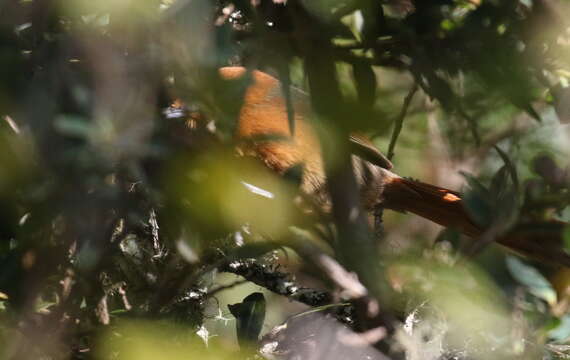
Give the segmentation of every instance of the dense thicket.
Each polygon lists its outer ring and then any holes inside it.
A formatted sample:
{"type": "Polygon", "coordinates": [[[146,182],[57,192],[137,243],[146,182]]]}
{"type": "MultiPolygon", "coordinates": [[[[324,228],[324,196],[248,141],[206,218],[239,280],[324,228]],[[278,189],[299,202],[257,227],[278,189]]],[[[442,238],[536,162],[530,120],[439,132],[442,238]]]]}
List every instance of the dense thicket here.
{"type": "Polygon", "coordinates": [[[557,265],[556,258],[570,250],[570,231],[561,221],[569,219],[570,51],[569,3],[564,0],[279,0],[223,1],[189,0],[103,1],[9,0],[0,5],[0,359],[159,359],[273,356],[288,358],[527,359],[568,357],[570,282],[568,270],[557,265]],[[235,156],[233,135],[247,81],[222,81],[216,69],[230,64],[263,70],[280,78],[287,103],[295,95],[289,86],[301,88],[310,95],[314,121],[323,129],[328,146],[324,161],[338,165],[329,177],[333,209],[331,217],[308,216],[292,204],[296,176],[277,178],[250,161],[235,156]],[[370,229],[365,214],[354,215],[358,199],[345,140],[351,131],[369,135],[404,174],[463,190],[468,213],[487,230],[479,239],[465,239],[452,230],[444,231],[409,215],[376,214],[376,229],[370,229]],[[523,258],[505,253],[494,241],[512,230],[531,247],[523,258]],[[273,200],[261,201],[243,187],[243,182],[272,189],[273,200]]]}

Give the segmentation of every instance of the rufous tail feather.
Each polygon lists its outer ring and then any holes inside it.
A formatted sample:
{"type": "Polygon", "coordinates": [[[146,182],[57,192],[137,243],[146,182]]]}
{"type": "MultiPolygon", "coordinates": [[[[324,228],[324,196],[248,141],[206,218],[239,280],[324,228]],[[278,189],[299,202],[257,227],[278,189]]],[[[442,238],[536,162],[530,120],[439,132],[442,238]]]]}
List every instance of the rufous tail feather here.
{"type": "Polygon", "coordinates": [[[445,227],[456,229],[467,235],[472,237],[480,235],[482,232],[481,228],[472,221],[464,208],[462,199],[457,192],[417,181],[404,178],[393,178],[385,187],[383,194],[384,202],[384,207],[399,211],[410,212],[430,220],[445,227]]]}
{"type": "MultiPolygon", "coordinates": [[[[456,229],[471,237],[477,237],[483,234],[484,228],[479,226],[472,221],[464,206],[460,194],[454,191],[413,180],[398,177],[390,180],[385,186],[383,194],[385,207],[399,211],[411,212],[446,227],[456,229]]],[[[570,267],[570,255],[564,251],[562,236],[564,229],[568,224],[557,221],[548,221],[540,223],[520,223],[496,239],[497,242],[515,252],[530,258],[547,263],[555,263],[570,267]]]]}

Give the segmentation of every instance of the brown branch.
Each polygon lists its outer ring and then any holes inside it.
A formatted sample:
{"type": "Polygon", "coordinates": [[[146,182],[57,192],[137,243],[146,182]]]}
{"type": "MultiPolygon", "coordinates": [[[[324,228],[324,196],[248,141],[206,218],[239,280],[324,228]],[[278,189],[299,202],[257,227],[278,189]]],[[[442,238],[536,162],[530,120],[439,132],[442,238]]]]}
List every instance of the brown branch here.
{"type": "Polygon", "coordinates": [[[260,263],[254,259],[243,259],[228,262],[219,267],[220,271],[231,273],[244,277],[245,279],[277,294],[284,296],[312,307],[327,305],[332,303],[332,297],[328,292],[301,287],[294,283],[289,274],[278,271],[273,267],[266,265],[260,263]]]}

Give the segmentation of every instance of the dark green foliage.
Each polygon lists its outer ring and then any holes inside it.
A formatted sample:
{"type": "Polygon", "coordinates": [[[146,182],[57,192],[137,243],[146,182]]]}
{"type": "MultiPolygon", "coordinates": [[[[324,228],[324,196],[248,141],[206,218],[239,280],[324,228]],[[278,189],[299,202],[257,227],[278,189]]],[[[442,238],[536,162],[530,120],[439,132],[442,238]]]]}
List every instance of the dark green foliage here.
{"type": "MultiPolygon", "coordinates": [[[[35,0],[0,3],[0,359],[62,359],[145,358],[187,358],[182,349],[195,357],[222,358],[236,354],[222,345],[184,347],[191,333],[203,334],[213,309],[225,311],[217,298],[226,287],[217,283],[217,272],[231,272],[284,298],[286,302],[251,290],[242,302],[229,307],[237,322],[237,340],[255,345],[260,335],[288,349],[311,348],[314,331],[330,336],[322,341],[397,358],[438,347],[438,358],[562,358],[568,335],[568,277],[551,266],[569,253],[570,235],[562,220],[568,220],[569,170],[567,152],[525,147],[524,139],[545,125],[529,120],[521,131],[519,118],[551,121],[550,103],[562,121],[567,121],[568,35],[560,19],[567,4],[544,0],[466,1],[459,0],[259,1],[91,1],[35,0]],[[527,255],[541,265],[494,253],[476,258],[477,271],[454,262],[460,253],[440,242],[434,248],[423,242],[430,229],[417,235],[382,227],[381,211],[377,211],[375,238],[360,207],[349,154],[348,131],[377,136],[378,143],[385,143],[395,120],[392,149],[399,138],[396,169],[416,169],[415,176],[436,173],[442,160],[428,144],[442,138],[450,161],[476,163],[465,177],[469,187],[463,200],[472,220],[486,230],[467,258],[471,258],[511,231],[538,239],[553,257],[527,255]],[[255,162],[236,157],[233,137],[251,75],[232,81],[220,79],[217,68],[232,65],[264,70],[280,78],[292,135],[295,131],[297,85],[311,97],[311,119],[320,125],[332,208],[323,211],[307,200],[297,207],[306,164],[293,164],[280,178],[255,162]],[[290,317],[289,299],[308,305],[310,316],[341,319],[340,329],[311,329],[309,336],[280,338],[263,320],[290,317]],[[415,331],[400,331],[402,319],[412,321],[415,331]],[[404,245],[391,247],[384,239],[392,234],[404,245]],[[440,137],[429,137],[437,126],[440,137]],[[174,110],[173,100],[185,102],[174,110]]],[[[355,151],[365,159],[379,159],[376,149],[360,144],[355,151]]],[[[291,141],[270,134],[251,143],[291,141]]],[[[288,321],[302,325],[303,312],[288,321]]],[[[375,164],[390,169],[388,159],[375,164]]]]}
{"type": "Polygon", "coordinates": [[[229,305],[229,310],[236,319],[237,334],[240,345],[245,348],[249,346],[257,341],[265,318],[265,299],[263,293],[253,293],[244,298],[241,303],[229,305]]]}

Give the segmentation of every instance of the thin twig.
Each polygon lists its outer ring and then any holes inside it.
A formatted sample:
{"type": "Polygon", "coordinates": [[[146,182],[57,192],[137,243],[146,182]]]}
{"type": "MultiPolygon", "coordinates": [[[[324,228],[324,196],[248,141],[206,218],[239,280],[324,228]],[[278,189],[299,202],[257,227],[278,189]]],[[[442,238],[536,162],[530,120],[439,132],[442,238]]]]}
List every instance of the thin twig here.
{"type": "Polygon", "coordinates": [[[321,254],[317,260],[319,267],[325,271],[330,279],[339,287],[345,291],[352,298],[360,298],[368,295],[368,291],[364,285],[360,282],[354,274],[349,272],[335,260],[326,254],[321,254]]]}
{"type": "Polygon", "coordinates": [[[387,158],[391,160],[394,155],[394,149],[398,138],[403,127],[403,122],[405,118],[412,100],[419,87],[417,82],[414,83],[404,100],[402,108],[398,117],[395,121],[395,125],[390,141],[387,158]]]}
{"type": "Polygon", "coordinates": [[[230,284],[216,287],[216,288],[209,291],[206,295],[206,297],[211,297],[220,292],[226,290],[230,289],[248,282],[249,281],[245,279],[233,282],[230,284]]]}

